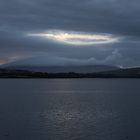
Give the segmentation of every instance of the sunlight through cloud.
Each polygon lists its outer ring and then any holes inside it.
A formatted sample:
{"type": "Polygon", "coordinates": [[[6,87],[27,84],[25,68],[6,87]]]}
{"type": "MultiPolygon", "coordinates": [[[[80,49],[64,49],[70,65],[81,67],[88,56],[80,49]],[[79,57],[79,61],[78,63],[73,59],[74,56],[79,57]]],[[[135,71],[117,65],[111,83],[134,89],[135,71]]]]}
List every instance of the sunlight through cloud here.
{"type": "Polygon", "coordinates": [[[118,41],[118,38],[111,36],[113,35],[107,34],[89,34],[81,32],[77,32],[65,31],[55,30],[51,30],[53,31],[49,31],[41,33],[31,33],[27,35],[32,36],[41,37],[51,40],[56,41],[62,43],[70,44],[75,45],[87,45],[98,44],[109,43],[113,43],[118,41]]]}

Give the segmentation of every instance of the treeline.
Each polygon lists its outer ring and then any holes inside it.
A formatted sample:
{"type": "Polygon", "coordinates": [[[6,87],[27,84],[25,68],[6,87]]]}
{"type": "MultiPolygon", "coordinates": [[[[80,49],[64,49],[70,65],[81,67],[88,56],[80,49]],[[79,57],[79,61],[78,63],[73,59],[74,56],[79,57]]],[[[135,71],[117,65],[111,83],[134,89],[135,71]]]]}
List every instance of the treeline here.
{"type": "Polygon", "coordinates": [[[40,72],[36,72],[21,70],[12,70],[4,69],[0,69],[0,78],[140,78],[140,72],[136,72],[135,70],[135,72],[128,70],[130,71],[126,70],[122,70],[112,71],[105,72],[91,73],[76,73],[72,72],[66,73],[54,73],[40,72]]]}

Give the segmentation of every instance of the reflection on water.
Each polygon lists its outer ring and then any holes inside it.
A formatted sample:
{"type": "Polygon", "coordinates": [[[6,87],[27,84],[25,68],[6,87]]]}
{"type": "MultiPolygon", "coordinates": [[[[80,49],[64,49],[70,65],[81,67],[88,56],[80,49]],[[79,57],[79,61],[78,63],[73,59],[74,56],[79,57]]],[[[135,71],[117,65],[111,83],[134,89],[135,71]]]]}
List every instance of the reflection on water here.
{"type": "Polygon", "coordinates": [[[43,79],[33,80],[18,79],[20,80],[8,79],[0,79],[0,140],[69,140],[122,140],[128,139],[132,140],[140,138],[139,134],[140,114],[140,105],[139,101],[140,97],[139,93],[140,89],[140,80],[136,79],[67,79],[47,80],[43,79]]]}

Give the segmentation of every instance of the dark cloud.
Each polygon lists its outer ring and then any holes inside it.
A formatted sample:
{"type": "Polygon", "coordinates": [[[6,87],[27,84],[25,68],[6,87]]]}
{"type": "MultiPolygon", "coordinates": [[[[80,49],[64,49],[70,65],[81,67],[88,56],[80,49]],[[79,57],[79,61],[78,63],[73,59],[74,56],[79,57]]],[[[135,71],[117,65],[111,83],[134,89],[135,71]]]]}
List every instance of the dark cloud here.
{"type": "Polygon", "coordinates": [[[16,60],[20,62],[25,63],[40,64],[55,64],[67,65],[74,64],[102,64],[130,66],[140,66],[140,54],[139,56],[140,48],[140,13],[140,0],[73,0],[60,0],[62,1],[54,0],[11,0],[13,1],[5,0],[0,0],[0,64],[4,63],[16,61],[16,60]],[[49,30],[54,30],[54,29],[70,31],[77,31],[89,33],[100,33],[111,34],[114,36],[118,36],[122,38],[119,42],[115,43],[105,44],[101,44],[86,46],[75,46],[63,44],[35,37],[31,37],[27,36],[28,33],[37,32],[43,32],[49,30]]]}

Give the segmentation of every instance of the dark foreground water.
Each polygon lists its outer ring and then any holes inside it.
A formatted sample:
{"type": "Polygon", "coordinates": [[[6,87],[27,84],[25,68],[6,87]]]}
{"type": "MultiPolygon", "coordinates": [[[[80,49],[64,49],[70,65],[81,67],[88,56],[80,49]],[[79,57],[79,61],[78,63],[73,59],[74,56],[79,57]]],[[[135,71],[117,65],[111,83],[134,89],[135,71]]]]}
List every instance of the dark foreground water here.
{"type": "Polygon", "coordinates": [[[140,79],[72,79],[59,79],[55,80],[39,79],[33,80],[17,79],[1,79],[0,82],[0,140],[128,140],[140,140],[140,79]]]}

